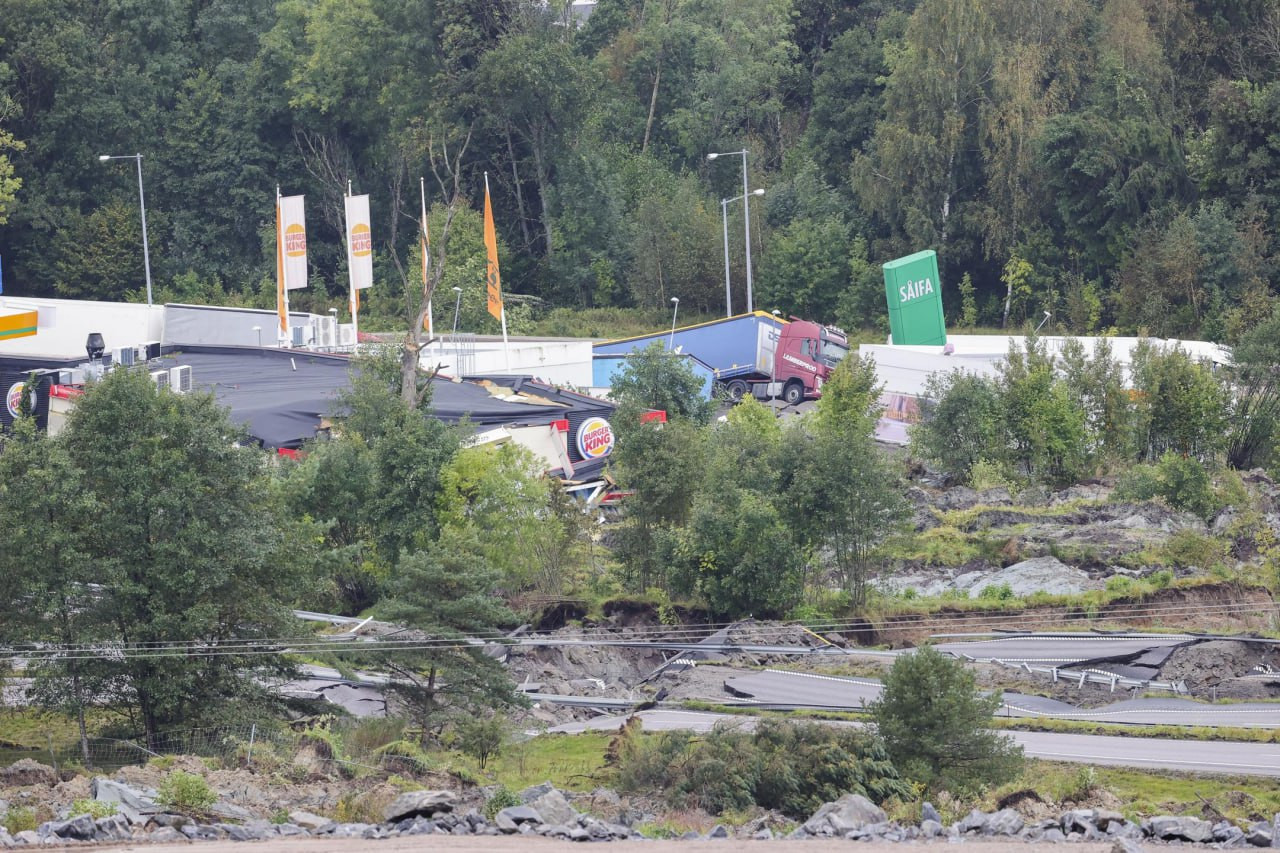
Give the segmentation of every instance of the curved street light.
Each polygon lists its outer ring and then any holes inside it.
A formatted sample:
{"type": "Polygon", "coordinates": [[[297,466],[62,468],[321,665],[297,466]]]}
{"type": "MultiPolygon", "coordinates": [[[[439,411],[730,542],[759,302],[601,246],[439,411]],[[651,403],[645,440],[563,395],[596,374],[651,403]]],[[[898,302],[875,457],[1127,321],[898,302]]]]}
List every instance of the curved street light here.
{"type": "MultiPolygon", "coordinates": [[[[746,291],[747,313],[751,313],[753,309],[752,273],[750,239],[749,210],[744,210],[744,225],[746,256],[746,274],[747,286],[746,291]]],[[[741,155],[742,159],[743,179],[743,197],[749,196],[748,182],[747,159],[748,152],[745,148],[739,151],[709,153],[706,158],[711,162],[719,157],[741,155]]],[[[749,208],[749,204],[744,206],[749,208]]]]}
{"type": "Polygon", "coordinates": [[[673,305],[673,316],[670,336],[669,337],[669,350],[673,350],[673,345],[674,333],[676,326],[676,320],[678,312],[679,298],[673,296],[670,300],[673,305]]]}
{"type": "Polygon", "coordinates": [[[149,248],[142,174],[142,155],[138,153],[133,155],[100,155],[98,159],[102,162],[117,159],[136,159],[138,180],[144,253],[144,263],[146,282],[147,302],[148,306],[152,306],[152,281],[149,260],[149,248]]]}
{"type": "MultiPolygon", "coordinates": [[[[732,316],[728,241],[727,232],[727,204],[749,197],[737,196],[730,199],[722,199],[722,219],[724,250],[725,280],[726,294],[726,317],[732,316]]],[[[762,196],[766,193],[762,187],[753,191],[750,195],[755,196],[762,196]]]]}

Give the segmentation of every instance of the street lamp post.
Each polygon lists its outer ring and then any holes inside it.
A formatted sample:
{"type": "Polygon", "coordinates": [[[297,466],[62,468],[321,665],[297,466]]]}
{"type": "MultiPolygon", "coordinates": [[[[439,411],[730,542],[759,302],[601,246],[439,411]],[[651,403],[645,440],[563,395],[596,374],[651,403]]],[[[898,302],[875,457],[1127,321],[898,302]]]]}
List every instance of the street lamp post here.
{"type": "MultiPolygon", "coordinates": [[[[746,289],[747,313],[751,313],[753,309],[752,274],[750,239],[749,204],[744,203],[744,224],[746,268],[746,289]]],[[[739,151],[731,152],[720,152],[708,154],[708,160],[714,160],[721,156],[741,155],[743,171],[743,198],[749,197],[747,162],[748,152],[745,148],[739,151]]]]}
{"type": "Polygon", "coordinates": [[[673,305],[673,315],[671,331],[669,338],[669,350],[673,350],[674,333],[676,326],[676,320],[678,312],[679,298],[673,296],[670,300],[673,305]]]}
{"type": "MultiPolygon", "coordinates": [[[[732,203],[744,198],[744,196],[738,196],[730,199],[722,199],[722,219],[724,250],[725,280],[726,292],[726,317],[732,316],[729,261],[729,254],[727,232],[727,204],[732,203]]],[[[765,195],[765,190],[761,188],[751,192],[752,196],[761,196],[765,195]]]]}
{"type": "Polygon", "coordinates": [[[461,287],[455,286],[452,288],[456,295],[455,309],[452,332],[456,339],[456,337],[460,307],[460,302],[462,291],[461,287]]]}
{"type": "Polygon", "coordinates": [[[152,306],[152,281],[149,260],[149,248],[142,174],[142,155],[138,153],[134,155],[100,155],[99,160],[103,162],[115,159],[135,159],[137,165],[142,231],[144,251],[144,265],[146,281],[147,304],[152,306]]]}

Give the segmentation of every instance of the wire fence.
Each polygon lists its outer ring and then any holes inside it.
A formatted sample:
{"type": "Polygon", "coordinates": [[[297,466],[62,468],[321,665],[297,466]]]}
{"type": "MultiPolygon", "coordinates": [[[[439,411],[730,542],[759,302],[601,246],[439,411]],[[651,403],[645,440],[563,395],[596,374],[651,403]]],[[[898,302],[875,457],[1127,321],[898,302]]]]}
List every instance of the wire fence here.
{"type": "Polygon", "coordinates": [[[26,746],[0,741],[0,768],[24,758],[51,765],[56,771],[81,770],[108,772],[170,756],[192,756],[216,761],[217,766],[280,770],[303,777],[314,772],[335,772],[349,776],[372,772],[418,772],[427,769],[425,756],[406,741],[391,739],[392,748],[372,746],[344,748],[342,734],[321,726],[297,731],[274,722],[189,729],[159,733],[150,739],[92,735],[85,742],[56,740],[52,734],[26,738],[27,742],[44,740],[44,746],[26,746]]]}

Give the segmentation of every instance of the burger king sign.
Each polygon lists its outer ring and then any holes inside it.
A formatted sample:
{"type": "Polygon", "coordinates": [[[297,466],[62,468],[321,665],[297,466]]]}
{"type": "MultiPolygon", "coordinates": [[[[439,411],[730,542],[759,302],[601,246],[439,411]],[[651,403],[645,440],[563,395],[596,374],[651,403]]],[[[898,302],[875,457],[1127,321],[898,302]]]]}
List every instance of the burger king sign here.
{"type": "MultiPolygon", "coordinates": [[[[15,383],[8,389],[5,398],[6,408],[11,418],[16,418],[20,417],[23,401],[23,394],[26,384],[23,380],[15,383]]],[[[28,401],[33,402],[28,392],[28,401]]]]}
{"type": "Polygon", "coordinates": [[[602,417],[592,416],[583,421],[579,427],[576,436],[577,449],[584,460],[591,460],[605,457],[612,451],[615,441],[614,435],[610,423],[602,417]]]}

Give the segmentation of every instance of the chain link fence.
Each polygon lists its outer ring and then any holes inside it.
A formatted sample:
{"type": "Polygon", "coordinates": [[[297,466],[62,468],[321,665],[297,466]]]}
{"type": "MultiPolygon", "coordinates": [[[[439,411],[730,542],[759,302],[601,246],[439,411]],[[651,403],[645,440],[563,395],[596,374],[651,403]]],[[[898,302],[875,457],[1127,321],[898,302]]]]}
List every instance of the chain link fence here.
{"type": "Polygon", "coordinates": [[[0,744],[0,768],[24,758],[52,765],[56,771],[84,769],[103,773],[169,756],[192,756],[216,760],[221,767],[256,767],[266,769],[295,766],[301,771],[325,769],[349,776],[371,771],[396,772],[425,770],[425,756],[410,742],[394,738],[382,746],[345,745],[342,730],[319,726],[294,731],[275,722],[188,729],[158,733],[153,739],[94,736],[68,744],[64,734],[60,743],[50,734],[44,735],[45,747],[0,744]]]}

